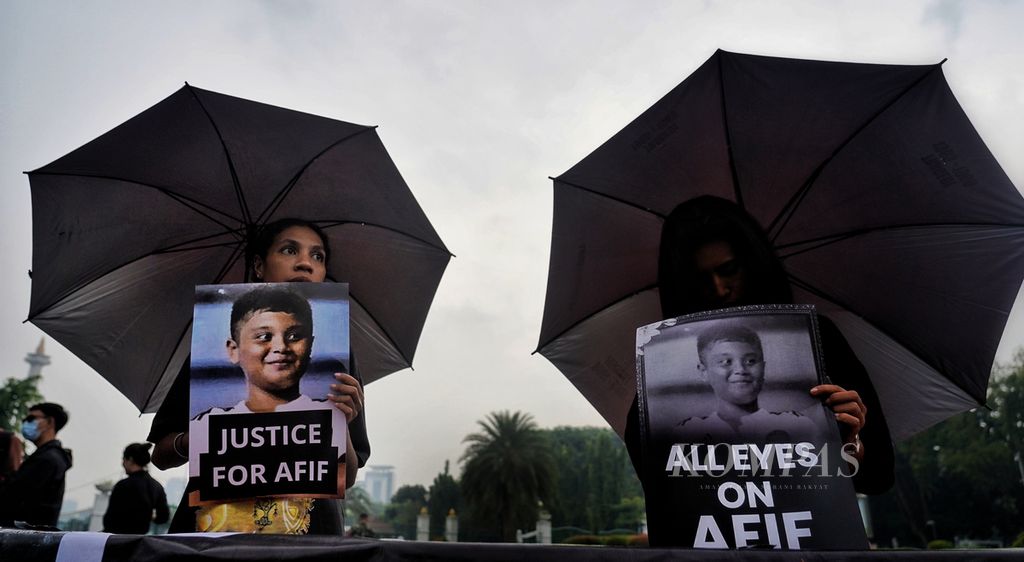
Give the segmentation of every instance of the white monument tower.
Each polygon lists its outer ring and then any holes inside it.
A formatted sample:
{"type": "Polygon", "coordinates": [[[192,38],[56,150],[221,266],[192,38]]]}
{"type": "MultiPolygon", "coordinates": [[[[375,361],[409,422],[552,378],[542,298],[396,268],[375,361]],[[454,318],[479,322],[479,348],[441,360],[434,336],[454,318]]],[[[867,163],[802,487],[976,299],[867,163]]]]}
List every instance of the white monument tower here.
{"type": "Polygon", "coordinates": [[[46,338],[41,338],[39,345],[34,353],[29,353],[25,358],[25,360],[30,366],[28,374],[29,377],[40,375],[43,367],[50,364],[50,360],[49,356],[45,354],[44,343],[46,338]]]}

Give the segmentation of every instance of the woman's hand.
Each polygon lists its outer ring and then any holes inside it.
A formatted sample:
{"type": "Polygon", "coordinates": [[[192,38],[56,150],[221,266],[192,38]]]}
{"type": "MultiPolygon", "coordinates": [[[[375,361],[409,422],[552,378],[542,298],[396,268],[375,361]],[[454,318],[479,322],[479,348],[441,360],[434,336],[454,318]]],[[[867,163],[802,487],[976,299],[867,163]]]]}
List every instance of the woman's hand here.
{"type": "Polygon", "coordinates": [[[844,443],[850,443],[855,444],[859,443],[859,434],[866,421],[866,408],[858,392],[854,390],[847,390],[837,385],[831,384],[824,384],[813,387],[810,392],[813,396],[824,399],[824,403],[832,409],[837,420],[845,430],[843,436],[844,443]]]}
{"type": "Polygon", "coordinates": [[[356,378],[349,374],[339,372],[334,375],[338,382],[330,386],[331,391],[327,397],[341,412],[345,414],[347,422],[350,422],[358,416],[363,409],[364,401],[363,391],[359,382],[356,378]]]}
{"type": "Polygon", "coordinates": [[[180,433],[171,433],[166,435],[155,443],[151,459],[154,465],[161,470],[165,470],[185,464],[188,460],[189,435],[187,431],[180,433]]]}

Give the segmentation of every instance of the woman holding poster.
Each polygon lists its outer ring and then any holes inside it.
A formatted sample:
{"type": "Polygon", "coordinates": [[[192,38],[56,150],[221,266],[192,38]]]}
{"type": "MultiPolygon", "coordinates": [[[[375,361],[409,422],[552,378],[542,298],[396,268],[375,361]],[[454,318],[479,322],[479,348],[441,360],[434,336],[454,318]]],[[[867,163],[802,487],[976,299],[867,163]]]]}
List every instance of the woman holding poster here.
{"type": "MultiPolygon", "coordinates": [[[[323,282],[326,278],[326,265],[330,255],[327,237],[315,224],[296,219],[283,219],[264,226],[250,246],[252,258],[251,271],[257,281],[272,283],[295,282],[323,282]]],[[[153,464],[162,469],[183,465],[188,460],[189,442],[189,365],[187,361],[154,419],[148,439],[156,444],[153,455],[153,464]]],[[[348,420],[345,481],[349,487],[355,482],[357,468],[365,465],[370,453],[365,427],[363,393],[353,358],[350,373],[335,373],[336,382],[326,397],[348,420]]],[[[290,502],[286,509],[291,519],[304,522],[289,528],[288,533],[341,534],[343,529],[343,515],[338,501],[318,499],[301,502],[290,502]],[[291,513],[297,509],[304,513],[291,513]]],[[[197,528],[197,510],[188,507],[187,498],[190,488],[181,502],[168,532],[194,532],[197,528]]],[[[218,513],[204,513],[204,519],[210,519],[218,513]]]]}
{"type": "MultiPolygon", "coordinates": [[[[786,274],[766,235],[754,218],[733,202],[711,196],[702,196],[680,203],[667,218],[663,226],[659,256],[658,279],[663,317],[672,318],[698,312],[748,305],[789,304],[793,300],[786,274]]],[[[822,352],[832,384],[821,384],[807,389],[810,395],[824,402],[832,411],[840,427],[842,439],[860,465],[852,481],[858,493],[882,493],[892,486],[894,459],[891,438],[876,395],[864,368],[837,327],[824,316],[818,316],[822,352]],[[866,422],[870,410],[871,422],[866,422]]],[[[632,461],[649,497],[657,493],[648,477],[641,451],[641,434],[638,401],[634,401],[627,418],[625,438],[632,461]]],[[[657,523],[651,520],[651,545],[671,544],[670,537],[657,537],[657,523]]]]}

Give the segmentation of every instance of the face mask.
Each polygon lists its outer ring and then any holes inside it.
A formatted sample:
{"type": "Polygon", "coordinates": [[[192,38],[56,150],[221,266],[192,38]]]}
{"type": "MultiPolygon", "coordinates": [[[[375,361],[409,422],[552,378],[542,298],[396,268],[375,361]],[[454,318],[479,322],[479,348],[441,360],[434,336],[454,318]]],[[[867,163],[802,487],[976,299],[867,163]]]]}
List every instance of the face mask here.
{"type": "Polygon", "coordinates": [[[24,438],[30,441],[36,440],[39,436],[38,420],[33,420],[31,421],[26,421],[22,423],[21,431],[24,438]]]}

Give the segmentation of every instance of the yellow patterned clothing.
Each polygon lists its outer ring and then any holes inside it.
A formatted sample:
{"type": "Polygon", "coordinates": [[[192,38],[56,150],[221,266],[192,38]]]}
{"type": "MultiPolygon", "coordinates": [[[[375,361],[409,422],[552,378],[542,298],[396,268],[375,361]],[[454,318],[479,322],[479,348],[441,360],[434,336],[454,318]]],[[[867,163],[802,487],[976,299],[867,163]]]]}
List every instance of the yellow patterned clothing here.
{"type": "Polygon", "coordinates": [[[310,526],[310,514],[313,509],[313,498],[306,498],[265,497],[200,507],[196,514],[196,530],[200,532],[233,532],[283,534],[307,534],[310,526]]]}

